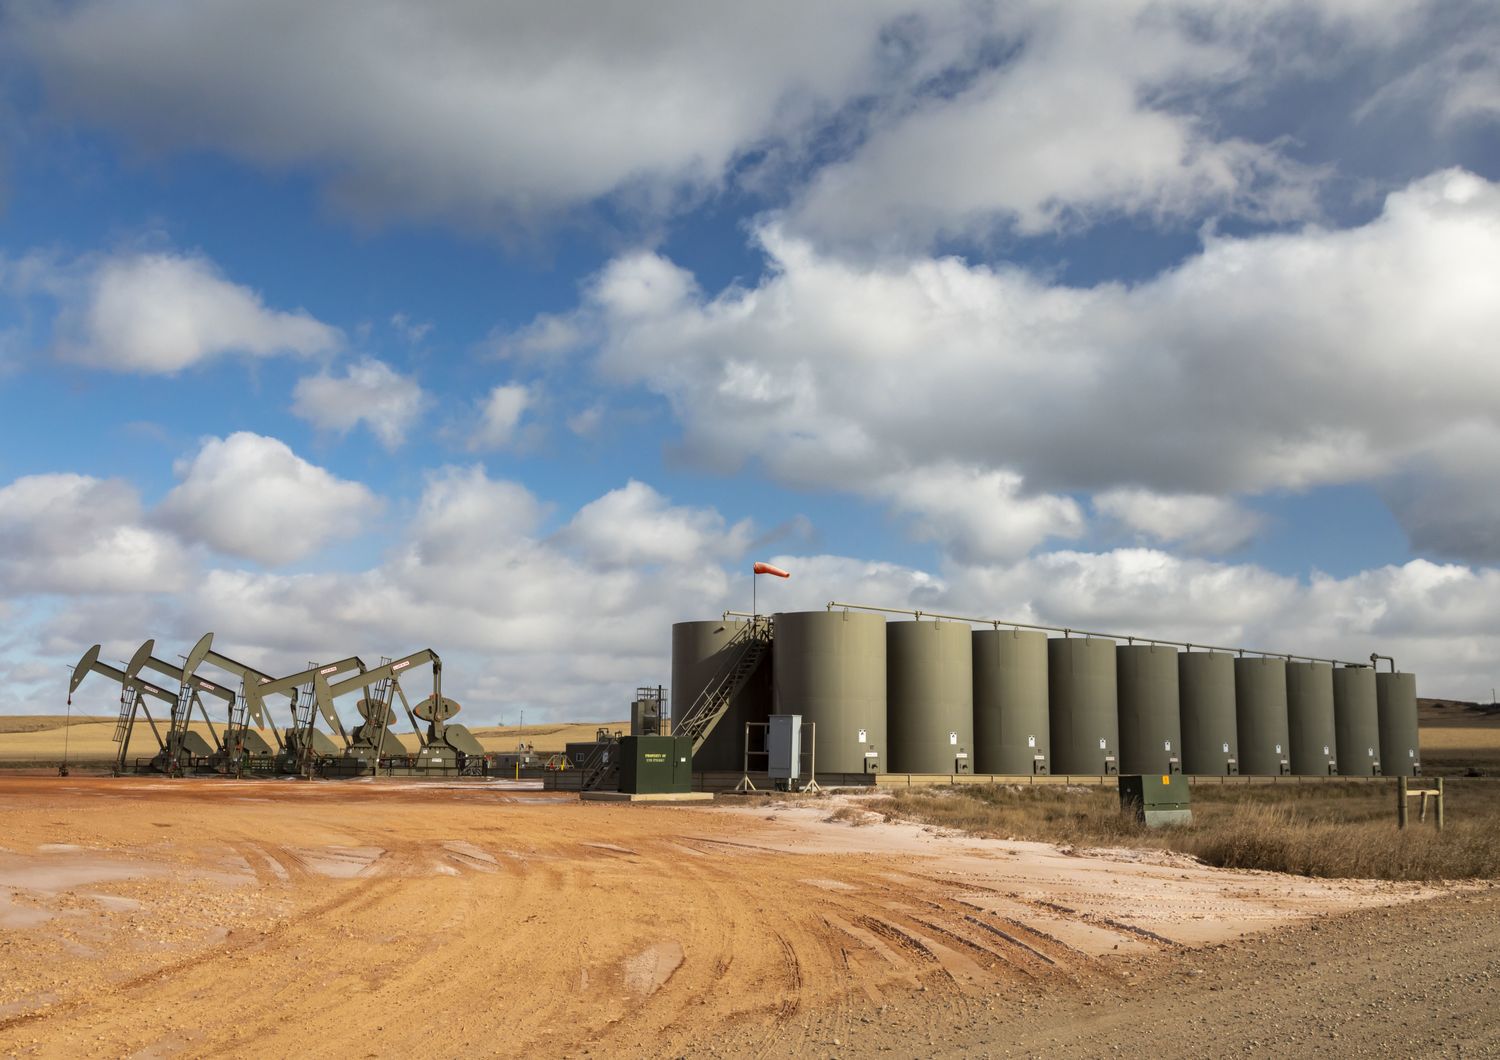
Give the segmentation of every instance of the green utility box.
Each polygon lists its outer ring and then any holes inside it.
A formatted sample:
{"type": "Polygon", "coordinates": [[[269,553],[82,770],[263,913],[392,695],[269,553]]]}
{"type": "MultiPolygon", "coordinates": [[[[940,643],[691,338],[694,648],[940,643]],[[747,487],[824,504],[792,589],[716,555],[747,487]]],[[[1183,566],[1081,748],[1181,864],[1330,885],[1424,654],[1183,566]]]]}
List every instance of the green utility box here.
{"type": "Polygon", "coordinates": [[[691,790],[692,739],[687,737],[651,735],[622,737],[620,741],[620,791],[633,794],[687,793],[691,790]]]}
{"type": "Polygon", "coordinates": [[[1188,824],[1192,822],[1189,787],[1186,778],[1180,775],[1154,774],[1150,775],[1123,775],[1119,777],[1119,793],[1122,813],[1131,813],[1141,822],[1150,827],[1158,827],[1188,824]]]}

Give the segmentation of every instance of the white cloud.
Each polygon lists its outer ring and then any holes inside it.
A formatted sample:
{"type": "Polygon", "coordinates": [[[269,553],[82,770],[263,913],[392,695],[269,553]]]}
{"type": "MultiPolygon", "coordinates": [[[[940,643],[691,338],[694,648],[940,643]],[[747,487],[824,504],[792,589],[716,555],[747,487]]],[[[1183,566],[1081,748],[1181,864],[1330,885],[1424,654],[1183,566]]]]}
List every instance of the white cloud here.
{"type": "Polygon", "coordinates": [[[946,553],[964,564],[1018,559],[1053,537],[1076,538],[1084,531],[1084,517],[1076,501],[1070,498],[1051,495],[1024,496],[1022,477],[1012,472],[944,465],[887,475],[877,480],[869,490],[874,496],[888,499],[896,509],[913,514],[916,537],[941,543],[946,553]]]}
{"type": "Polygon", "coordinates": [[[672,506],[662,495],[644,483],[632,480],[624,487],[612,491],[582,507],[560,534],[560,539],[595,562],[610,567],[650,564],[694,563],[705,560],[741,555],[750,543],[753,530],[748,519],[726,528],[724,519],[716,511],[672,506]]]}
{"type": "Polygon", "coordinates": [[[114,371],[169,375],[211,358],[233,353],[261,357],[283,354],[306,355],[333,350],[342,342],[340,332],[300,310],[288,312],[268,308],[257,292],[226,279],[214,264],[201,256],[169,253],[135,253],[81,259],[71,266],[48,268],[49,276],[34,275],[28,285],[50,291],[60,302],[54,333],[59,354],[69,360],[114,371]]]}
{"type": "Polygon", "coordinates": [[[159,517],[186,538],[201,541],[219,552],[277,566],[304,558],[336,538],[356,535],[379,510],[380,503],[364,485],[341,479],[297,456],[283,441],[247,432],[237,432],[224,439],[209,438],[192,458],[179,461],[174,469],[181,481],[160,504],[159,517]]]}
{"type": "Polygon", "coordinates": [[[180,590],[196,563],[175,539],[144,524],[139,496],[133,486],[121,480],[105,480],[77,474],[46,474],[21,477],[0,488],[0,594],[17,595],[32,593],[153,593],[180,590]]]}
{"type": "MultiPolygon", "coordinates": [[[[432,472],[404,536],[378,565],[352,572],[279,573],[211,568],[186,591],[109,597],[92,579],[72,583],[84,595],[46,616],[33,616],[24,635],[6,641],[13,656],[71,662],[88,643],[104,641],[110,653],[126,653],[147,634],[184,646],[210,628],[234,656],[286,673],[313,659],[360,653],[370,660],[430,646],[444,655],[444,691],[467,705],[469,723],[491,721],[524,705],[530,718],[602,719],[623,707],[633,686],[666,680],[671,623],[749,606],[748,527],[710,509],[673,506],[644,483],[633,483],[584,505],[548,535],[548,505],[518,483],[491,479],[478,467],[432,472]]],[[[1418,673],[1422,694],[1476,696],[1500,679],[1500,570],[1416,561],[1339,578],[1299,580],[1253,566],[1178,557],[1154,549],[1134,548],[1098,553],[1056,550],[1009,562],[946,565],[942,573],[835,554],[756,554],[792,572],[792,579],[762,585],[761,604],[767,610],[819,609],[834,600],[1054,624],[1118,634],[1360,659],[1377,649],[1418,673]]],[[[85,488],[54,517],[36,517],[33,540],[75,524],[71,517],[92,496],[85,488]]],[[[16,689],[0,688],[0,709],[25,709],[16,689]]],[[[157,583],[155,574],[143,574],[120,590],[157,583]]],[[[134,518],[116,499],[110,517],[134,518]]],[[[44,591],[28,582],[20,592],[44,591]]]]}
{"type": "Polygon", "coordinates": [[[367,357],[347,367],[341,377],[324,372],[299,380],[294,388],[292,413],[317,427],[343,435],[363,422],[384,448],[392,452],[403,444],[409,431],[431,402],[414,377],[401,375],[384,362],[367,357]]]}
{"type": "Polygon", "coordinates": [[[898,498],[889,468],[920,472],[954,466],[1019,475],[1028,494],[1094,492],[1127,485],[1161,494],[1233,495],[1447,472],[1427,454],[1456,421],[1500,429],[1500,363],[1489,339],[1500,326],[1500,187],[1462,170],[1437,173],[1389,196],[1378,218],[1342,232],[1316,228],[1251,238],[1216,237],[1178,267],[1137,286],[1064,287],[1013,269],[972,266],[953,258],[860,264],[822,254],[773,228],[761,234],[774,268],[758,286],[704,295],[688,273],[655,254],[626,254],[604,269],[581,311],[601,336],[600,366],[610,379],[644,383],[668,398],[683,424],[685,452],[724,470],[757,460],[787,483],[898,498]]]}
{"type": "MultiPolygon", "coordinates": [[[[1111,2],[1068,6],[1024,3],[1007,7],[998,19],[1016,54],[954,94],[929,97],[883,121],[853,155],[820,171],[792,211],[792,230],[832,241],[923,246],[938,238],[976,236],[1007,225],[1028,236],[1116,214],[1182,218],[1227,211],[1274,219],[1308,215],[1316,209],[1316,173],[1289,161],[1276,146],[1219,135],[1207,115],[1193,110],[1220,90],[1270,72],[1252,59],[1261,34],[1289,5],[1271,4],[1224,13],[1221,4],[1111,2]]],[[[1277,43],[1291,52],[1302,45],[1290,38],[1277,43]]]]}
{"type": "Polygon", "coordinates": [[[479,426],[469,437],[469,447],[473,450],[489,450],[505,448],[514,442],[524,413],[532,401],[532,392],[523,384],[504,384],[493,387],[481,405],[479,426]]]}
{"type": "Polygon", "coordinates": [[[1225,553],[1241,548],[1252,540],[1264,525],[1263,517],[1242,507],[1232,499],[1203,494],[1162,494],[1147,490],[1122,487],[1096,494],[1092,501],[1098,511],[1117,520],[1126,528],[1159,543],[1180,544],[1195,553],[1225,553]]]}
{"type": "Polygon", "coordinates": [[[795,137],[849,101],[892,79],[917,79],[965,48],[966,4],[880,0],[812,5],[781,0],[744,7],[678,2],[625,8],[507,3],[304,3],[280,0],[250,9],[222,0],[180,6],[139,0],[124,6],[96,3],[14,12],[8,34],[36,64],[55,102],[156,148],[216,148],[269,167],[306,167],[325,175],[337,196],[355,209],[384,214],[527,219],[609,195],[657,211],[682,195],[714,186],[743,152],[766,141],[795,137]]]}

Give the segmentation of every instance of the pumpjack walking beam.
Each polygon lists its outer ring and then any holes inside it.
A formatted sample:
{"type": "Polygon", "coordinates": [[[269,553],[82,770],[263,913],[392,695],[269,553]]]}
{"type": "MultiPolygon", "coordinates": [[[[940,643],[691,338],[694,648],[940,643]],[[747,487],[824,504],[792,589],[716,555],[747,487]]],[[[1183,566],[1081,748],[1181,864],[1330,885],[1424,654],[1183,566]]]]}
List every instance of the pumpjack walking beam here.
{"type": "MultiPolygon", "coordinates": [[[[252,684],[268,683],[274,680],[271,676],[209,648],[204,655],[203,662],[239,678],[243,688],[252,684]]],[[[279,751],[283,747],[282,736],[274,721],[263,708],[262,701],[257,698],[253,703],[242,692],[240,702],[243,709],[242,724],[252,724],[257,729],[269,729],[279,751]]],[[[233,720],[225,740],[233,740],[233,720]]],[[[204,637],[211,643],[214,635],[208,632],[204,637]]]]}
{"type": "MultiPolygon", "coordinates": [[[[363,660],[356,656],[314,667],[274,680],[264,679],[254,682],[247,679],[243,691],[247,712],[259,714],[263,709],[263,702],[266,697],[279,694],[290,697],[292,704],[292,722],[288,731],[297,733],[304,766],[311,753],[316,713],[322,713],[331,730],[337,734],[347,747],[350,741],[337,714],[316,702],[308,704],[305,720],[298,718],[298,691],[303,685],[332,678],[356,669],[361,675],[367,671],[363,660]]],[[[354,679],[356,684],[362,683],[360,679],[354,679]]]]}
{"type": "Polygon", "coordinates": [[[180,697],[172,712],[169,735],[173,737],[188,730],[193,707],[197,707],[213,739],[216,749],[222,749],[223,744],[201,696],[206,694],[225,702],[226,718],[231,720],[236,698],[233,692],[192,672],[202,657],[197,648],[188,656],[187,665],[175,666],[150,654],[155,642],[149,639],[136,654],[140,664],[137,670],[148,670],[178,680],[181,684],[180,697]]]}
{"type": "Polygon", "coordinates": [[[441,661],[437,653],[428,648],[391,661],[331,685],[322,670],[314,677],[314,695],[320,711],[325,717],[338,718],[333,705],[336,699],[358,688],[363,688],[389,681],[390,689],[385,698],[372,705],[368,721],[380,717],[384,729],[392,697],[399,696],[403,707],[417,735],[421,746],[425,748],[432,739],[441,739],[444,723],[440,711],[435,714],[424,736],[398,678],[412,667],[430,663],[433,676],[433,704],[441,704],[441,661]]]}
{"type": "Polygon", "coordinates": [[[74,669],[70,682],[69,694],[75,693],[87,674],[94,673],[99,674],[121,685],[121,710],[114,739],[120,745],[115,764],[116,771],[122,773],[137,711],[145,716],[160,749],[165,749],[166,742],[144,701],[149,698],[164,704],[170,709],[176,706],[177,697],[132,673],[113,667],[97,660],[102,646],[96,644],[86,651],[74,669]]]}

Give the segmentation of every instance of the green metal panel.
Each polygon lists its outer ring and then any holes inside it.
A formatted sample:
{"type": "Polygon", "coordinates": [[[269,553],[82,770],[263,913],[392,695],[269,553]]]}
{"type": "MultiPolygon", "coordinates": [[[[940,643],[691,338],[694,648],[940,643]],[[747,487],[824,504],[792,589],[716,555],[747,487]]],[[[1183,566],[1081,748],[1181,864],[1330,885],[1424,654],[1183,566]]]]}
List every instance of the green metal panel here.
{"type": "Polygon", "coordinates": [[[899,621],[886,624],[888,731],[891,771],[905,773],[973,773],[973,693],[972,628],[965,623],[937,621],[899,621]]]}
{"type": "Polygon", "coordinates": [[[773,669],[776,714],[802,714],[804,724],[815,723],[817,774],[887,772],[887,681],[885,619],[880,615],[845,611],[783,612],[774,616],[775,641],[773,669]]]}
{"type": "Polygon", "coordinates": [[[975,767],[979,773],[1022,775],[1049,772],[1050,755],[1047,639],[1044,632],[1015,630],[977,630],[972,633],[975,767]]]}
{"type": "Polygon", "coordinates": [[[1107,638],[1051,638],[1048,643],[1050,717],[1053,773],[1102,775],[1117,772],[1118,730],[1115,641],[1107,638]]]}
{"type": "Polygon", "coordinates": [[[620,741],[620,791],[635,794],[683,793],[691,790],[692,751],[690,738],[669,736],[625,736],[620,741]]]}
{"type": "Polygon", "coordinates": [[[1120,645],[1116,652],[1120,758],[1119,767],[1122,774],[1172,774],[1182,772],[1182,745],[1179,706],[1179,672],[1176,649],[1167,645],[1120,645]]]}
{"type": "Polygon", "coordinates": [[[1191,824],[1190,788],[1185,778],[1168,774],[1146,774],[1142,775],[1122,775],[1119,779],[1119,789],[1122,812],[1133,813],[1139,821],[1151,827],[1191,824]]]}
{"type": "Polygon", "coordinates": [[[1179,679],[1180,719],[1183,745],[1183,770],[1185,774],[1222,776],[1237,774],[1239,758],[1233,656],[1220,652],[1190,652],[1182,652],[1178,657],[1179,679]]]}
{"type": "Polygon", "coordinates": [[[1280,658],[1242,657],[1235,659],[1236,701],[1241,773],[1251,775],[1282,775],[1290,770],[1286,672],[1285,660],[1280,658]]]}
{"type": "Polygon", "coordinates": [[[1376,682],[1381,761],[1386,776],[1421,776],[1415,675],[1408,673],[1376,673],[1376,682]]]}
{"type": "MultiPolygon", "coordinates": [[[[689,709],[724,667],[727,658],[726,646],[732,637],[746,625],[742,620],[725,621],[698,621],[677,623],[672,626],[672,677],[669,694],[673,721],[685,717],[689,709]]],[[[741,691],[732,698],[728,709],[695,757],[695,768],[707,771],[739,771],[743,768],[745,726],[747,722],[764,722],[771,712],[771,666],[764,661],[741,691]]]]}
{"type": "Polygon", "coordinates": [[[1293,662],[1287,664],[1288,713],[1292,772],[1297,775],[1326,776],[1338,773],[1332,664],[1322,662],[1293,662]]]}
{"type": "Polygon", "coordinates": [[[1373,668],[1361,667],[1339,667],[1333,674],[1336,744],[1335,749],[1341,775],[1362,776],[1382,775],[1376,682],[1373,668]]]}

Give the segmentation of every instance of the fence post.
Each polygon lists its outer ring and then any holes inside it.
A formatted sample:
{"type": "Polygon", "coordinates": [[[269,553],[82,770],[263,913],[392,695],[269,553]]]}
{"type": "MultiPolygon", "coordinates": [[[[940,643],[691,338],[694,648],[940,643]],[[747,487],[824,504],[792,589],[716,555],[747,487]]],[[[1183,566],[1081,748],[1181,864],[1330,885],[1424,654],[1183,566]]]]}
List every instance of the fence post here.
{"type": "Polygon", "coordinates": [[[1400,776],[1398,780],[1397,792],[1398,812],[1398,828],[1405,829],[1408,823],[1408,785],[1406,776],[1400,776]]]}
{"type": "Polygon", "coordinates": [[[1436,826],[1439,833],[1443,830],[1445,822],[1445,808],[1444,781],[1441,776],[1436,779],[1437,788],[1436,805],[1436,826]]]}

